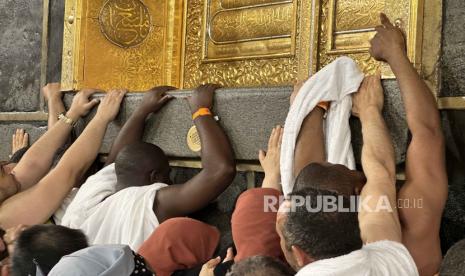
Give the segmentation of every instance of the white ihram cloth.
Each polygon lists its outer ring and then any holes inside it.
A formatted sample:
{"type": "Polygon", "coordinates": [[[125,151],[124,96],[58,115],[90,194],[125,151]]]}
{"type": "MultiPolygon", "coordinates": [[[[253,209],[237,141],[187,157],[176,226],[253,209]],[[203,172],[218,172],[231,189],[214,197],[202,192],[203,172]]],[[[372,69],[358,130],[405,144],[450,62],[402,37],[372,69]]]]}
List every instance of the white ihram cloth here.
{"type": "Polygon", "coordinates": [[[309,275],[327,276],[415,276],[419,275],[413,259],[403,244],[391,241],[380,241],[364,245],[361,249],[346,255],[334,258],[317,261],[306,266],[299,271],[295,276],[311,276],[309,275]]]}
{"type": "Polygon", "coordinates": [[[299,133],[304,119],[320,102],[327,101],[331,102],[330,108],[327,114],[326,123],[324,128],[326,140],[325,143],[326,149],[327,161],[331,163],[344,165],[351,169],[355,169],[355,164],[351,142],[351,134],[349,124],[349,120],[351,113],[352,103],[351,94],[357,91],[364,77],[363,73],[359,69],[355,62],[351,59],[347,57],[341,57],[325,67],[304,83],[290,108],[285,124],[281,149],[281,160],[280,158],[282,185],[284,195],[288,195],[293,190],[295,178],[293,174],[294,166],[294,154],[296,142],[299,133]]]}
{"type": "Polygon", "coordinates": [[[158,220],[154,213],[153,207],[156,191],[168,185],[159,183],[147,186],[135,187],[130,187],[117,192],[115,187],[117,182],[115,170],[115,165],[111,164],[104,168],[94,175],[88,178],[79,190],[74,199],[68,207],[62,220],[62,225],[68,227],[82,230],[87,236],[90,244],[123,244],[128,245],[136,252],[142,244],[152,233],[159,224],[158,220]]]}

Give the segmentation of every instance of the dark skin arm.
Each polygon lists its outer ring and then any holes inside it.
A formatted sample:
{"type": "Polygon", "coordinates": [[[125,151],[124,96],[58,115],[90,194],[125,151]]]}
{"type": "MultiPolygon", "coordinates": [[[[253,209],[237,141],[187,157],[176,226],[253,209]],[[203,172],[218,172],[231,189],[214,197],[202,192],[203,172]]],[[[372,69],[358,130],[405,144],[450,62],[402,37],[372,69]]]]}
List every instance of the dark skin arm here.
{"type": "MultiPolygon", "coordinates": [[[[310,112],[304,120],[296,142],[294,160],[294,176],[297,177],[303,168],[312,163],[319,162],[317,163],[326,162],[325,154],[324,133],[323,128],[324,114],[324,110],[319,107],[315,107],[315,109],[310,112]]],[[[291,96],[290,100],[292,105],[293,102],[304,82],[294,85],[294,91],[291,96]]]]}
{"type": "MultiPolygon", "coordinates": [[[[235,175],[235,162],[232,148],[226,135],[220,126],[211,115],[197,117],[194,122],[200,136],[202,147],[202,171],[186,183],[182,184],[173,185],[160,189],[156,194],[154,206],[154,211],[160,223],[170,218],[188,215],[206,206],[223,192],[231,183],[235,175]]],[[[197,88],[193,94],[188,100],[192,113],[195,113],[201,107],[211,108],[213,104],[213,98],[214,92],[219,86],[211,84],[207,84],[197,88]]]]}
{"type": "Polygon", "coordinates": [[[382,13],[381,18],[382,26],[377,27],[378,33],[372,41],[371,53],[374,58],[388,62],[398,81],[407,116],[407,123],[412,135],[412,140],[408,148],[406,160],[406,182],[399,192],[398,197],[401,202],[409,202],[411,206],[421,200],[423,204],[422,208],[400,208],[399,212],[402,225],[403,243],[408,248],[414,259],[421,275],[433,275],[438,271],[442,258],[440,247],[439,231],[441,219],[447,197],[447,178],[445,166],[445,149],[438,108],[432,92],[422,80],[408,59],[405,48],[405,41],[401,30],[393,26],[387,17],[382,13]]]}
{"type": "Polygon", "coordinates": [[[117,156],[121,149],[128,145],[142,140],[144,132],[146,119],[150,114],[155,113],[159,110],[169,101],[174,97],[170,95],[166,95],[166,92],[177,88],[174,87],[164,86],[152,88],[151,90],[147,91],[139,107],[136,109],[120,131],[112,146],[111,150],[106,161],[105,166],[114,163],[117,156]]]}

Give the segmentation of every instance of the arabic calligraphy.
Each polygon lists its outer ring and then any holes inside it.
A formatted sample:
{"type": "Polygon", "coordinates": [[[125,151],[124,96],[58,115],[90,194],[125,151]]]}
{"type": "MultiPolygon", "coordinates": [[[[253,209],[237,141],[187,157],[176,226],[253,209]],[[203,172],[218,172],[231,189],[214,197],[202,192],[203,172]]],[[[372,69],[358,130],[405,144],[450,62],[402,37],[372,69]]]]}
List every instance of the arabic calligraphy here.
{"type": "Polygon", "coordinates": [[[109,41],[123,48],[128,48],[136,46],[142,43],[146,39],[150,32],[151,28],[151,19],[149,11],[142,1],[138,0],[108,0],[103,6],[100,12],[99,20],[101,31],[109,41]]]}

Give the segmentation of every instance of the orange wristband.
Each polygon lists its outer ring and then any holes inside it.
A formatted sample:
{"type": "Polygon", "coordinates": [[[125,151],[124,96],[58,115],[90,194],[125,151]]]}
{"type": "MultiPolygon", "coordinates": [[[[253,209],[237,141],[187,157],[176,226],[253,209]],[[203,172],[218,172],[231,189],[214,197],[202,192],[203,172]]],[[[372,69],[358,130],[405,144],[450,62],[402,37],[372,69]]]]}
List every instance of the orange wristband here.
{"type": "Polygon", "coordinates": [[[192,120],[194,120],[199,117],[202,116],[212,115],[212,114],[209,108],[199,108],[192,116],[192,120]]]}

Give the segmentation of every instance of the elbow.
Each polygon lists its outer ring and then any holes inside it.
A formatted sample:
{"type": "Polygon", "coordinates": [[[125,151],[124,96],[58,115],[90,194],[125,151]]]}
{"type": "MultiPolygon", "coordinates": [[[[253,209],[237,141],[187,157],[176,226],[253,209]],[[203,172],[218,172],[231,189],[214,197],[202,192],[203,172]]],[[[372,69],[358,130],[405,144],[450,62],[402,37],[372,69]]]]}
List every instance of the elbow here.
{"type": "Polygon", "coordinates": [[[211,176],[211,179],[218,183],[220,183],[225,184],[220,186],[226,186],[230,184],[233,180],[236,174],[236,169],[235,162],[233,161],[226,161],[224,162],[220,162],[216,164],[215,165],[215,166],[211,168],[206,170],[206,173],[211,176]]]}

